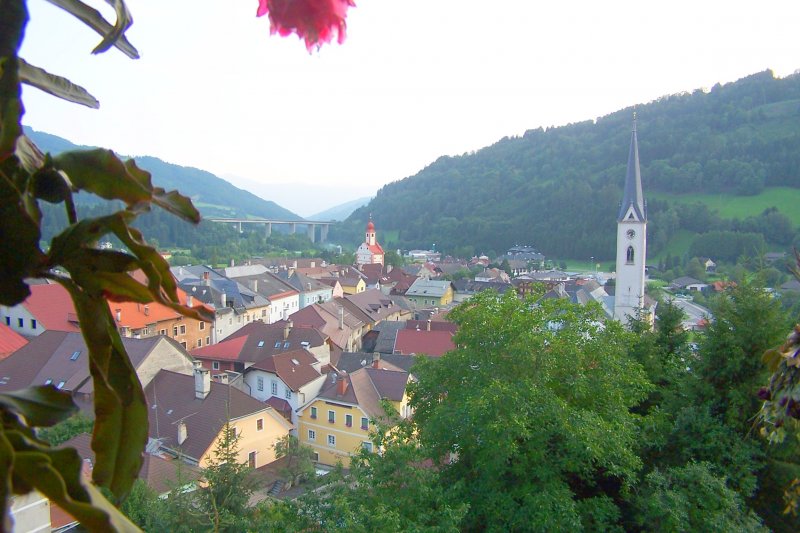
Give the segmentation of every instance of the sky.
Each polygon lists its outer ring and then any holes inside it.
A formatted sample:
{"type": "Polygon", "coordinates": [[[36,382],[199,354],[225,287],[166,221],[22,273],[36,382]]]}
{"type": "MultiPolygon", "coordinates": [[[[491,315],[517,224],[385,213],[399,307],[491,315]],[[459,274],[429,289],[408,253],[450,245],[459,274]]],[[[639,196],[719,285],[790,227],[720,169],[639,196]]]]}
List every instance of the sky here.
{"type": "MultiPolygon", "coordinates": [[[[127,0],[135,22],[126,34],[142,57],[133,61],[114,49],[96,56],[89,54],[100,38],[76,19],[43,0],[27,0],[31,16],[21,54],[29,62],[85,87],[102,102],[99,111],[64,102],[31,88],[24,88],[25,124],[80,144],[108,147],[124,155],[152,155],[169,162],[207,170],[305,217],[345,201],[372,195],[385,184],[414,174],[441,156],[469,152],[532,129],[592,119],[667,95],[730,82],[767,68],[784,77],[800,68],[800,41],[797,37],[800,3],[795,0],[547,1],[511,0],[358,0],[347,16],[347,41],[309,53],[297,37],[270,36],[268,17],[256,18],[257,0],[127,0]]],[[[86,1],[112,17],[105,1],[86,1]]]]}

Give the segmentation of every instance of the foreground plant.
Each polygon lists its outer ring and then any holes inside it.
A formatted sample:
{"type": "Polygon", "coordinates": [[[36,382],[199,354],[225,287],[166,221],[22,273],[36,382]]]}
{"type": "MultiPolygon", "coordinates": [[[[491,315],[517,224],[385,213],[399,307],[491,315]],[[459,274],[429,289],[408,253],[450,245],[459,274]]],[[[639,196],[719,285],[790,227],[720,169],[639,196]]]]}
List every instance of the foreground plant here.
{"type": "MultiPolygon", "coordinates": [[[[107,301],[160,302],[189,317],[204,318],[178,303],[176,287],[167,263],[132,225],[135,218],[155,205],[196,224],[201,218],[187,197],[152,186],[150,174],[107,150],[72,151],[53,157],[44,154],[23,134],[21,84],[26,83],[65,100],[96,108],[100,104],[87,90],[28,63],[18,56],[29,14],[24,0],[0,0],[0,244],[4,253],[0,268],[0,304],[11,306],[21,303],[30,293],[26,278],[47,278],[64,286],[72,297],[89,354],[89,363],[95,395],[95,419],[92,444],[96,457],[92,484],[81,477],[81,459],[74,449],[53,449],[36,435],[35,427],[48,427],[67,419],[78,410],[69,395],[47,385],[0,396],[3,424],[0,433],[0,502],[3,508],[2,532],[11,529],[8,510],[11,495],[38,490],[72,515],[91,531],[136,530],[135,526],[102,496],[94,484],[107,488],[116,499],[124,499],[138,473],[147,436],[147,411],[141,385],[123,346],[107,301]],[[109,215],[79,220],[72,195],[81,191],[120,202],[124,207],[109,215]],[[46,246],[41,246],[42,201],[64,206],[69,224],[46,246]],[[114,234],[128,251],[99,250],[96,245],[101,237],[114,234]],[[147,277],[147,284],[139,283],[130,274],[140,269],[147,277]]],[[[115,47],[133,59],[139,54],[123,35],[132,20],[123,0],[109,0],[117,15],[116,24],[110,24],[95,10],[77,0],[49,0],[103,36],[95,54],[115,47]]]]}

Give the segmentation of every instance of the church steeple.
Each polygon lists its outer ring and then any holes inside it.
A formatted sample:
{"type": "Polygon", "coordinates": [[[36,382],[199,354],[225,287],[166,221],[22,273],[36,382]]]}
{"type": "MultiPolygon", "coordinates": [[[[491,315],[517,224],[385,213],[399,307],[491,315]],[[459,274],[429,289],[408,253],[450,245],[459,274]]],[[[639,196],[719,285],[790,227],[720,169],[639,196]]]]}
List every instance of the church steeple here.
{"type": "Polygon", "coordinates": [[[638,145],[636,122],[636,115],[634,111],[633,124],[627,170],[623,198],[618,216],[618,221],[629,220],[634,220],[642,222],[646,222],[647,218],[646,208],[646,204],[643,196],[639,162],[638,145]]]}

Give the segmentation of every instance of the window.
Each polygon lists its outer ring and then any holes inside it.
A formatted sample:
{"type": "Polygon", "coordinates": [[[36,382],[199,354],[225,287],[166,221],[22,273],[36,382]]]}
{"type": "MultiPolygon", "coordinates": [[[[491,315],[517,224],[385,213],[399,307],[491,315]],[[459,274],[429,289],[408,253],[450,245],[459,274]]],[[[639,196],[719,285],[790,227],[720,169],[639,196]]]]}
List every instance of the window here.
{"type": "Polygon", "coordinates": [[[35,330],[36,328],[37,330],[37,323],[36,319],[31,319],[30,321],[31,325],[31,329],[35,330]]]}
{"type": "Polygon", "coordinates": [[[180,332],[181,334],[185,334],[186,330],[186,326],[185,325],[181,325],[180,328],[180,332]]]}
{"type": "Polygon", "coordinates": [[[328,422],[331,423],[335,423],[335,413],[333,410],[329,410],[328,413],[328,422]]]}
{"type": "Polygon", "coordinates": [[[314,430],[308,430],[308,440],[311,441],[315,441],[316,439],[316,434],[314,430]]]}
{"type": "Polygon", "coordinates": [[[634,263],[634,249],[631,245],[627,248],[627,252],[626,263],[630,264],[634,263]]]}
{"type": "Polygon", "coordinates": [[[371,453],[373,450],[373,443],[371,442],[365,441],[363,442],[362,443],[362,448],[371,453]]]}
{"type": "Polygon", "coordinates": [[[345,417],[345,425],[348,427],[352,427],[353,419],[352,415],[348,414],[346,414],[345,417]]]}
{"type": "Polygon", "coordinates": [[[286,387],[285,393],[285,397],[287,400],[292,398],[292,392],[290,388],[288,387],[286,387]]]}
{"type": "Polygon", "coordinates": [[[336,439],[335,435],[330,435],[329,433],[327,440],[328,445],[332,447],[335,447],[336,445],[336,439]]]}
{"type": "Polygon", "coordinates": [[[288,349],[290,345],[290,342],[286,341],[288,342],[285,342],[283,347],[284,349],[288,349]]]}
{"type": "Polygon", "coordinates": [[[173,328],[173,336],[177,336],[178,334],[178,328],[179,327],[175,326],[173,328]]]}
{"type": "Polygon", "coordinates": [[[317,452],[313,452],[312,456],[312,460],[315,462],[318,462],[319,460],[319,453],[317,452]]]}
{"type": "Polygon", "coordinates": [[[6,316],[5,319],[6,325],[9,326],[10,326],[11,318],[10,316],[6,316]]]}
{"type": "Polygon", "coordinates": [[[201,347],[202,345],[202,338],[201,338],[197,340],[197,347],[201,347]]]}
{"type": "Polygon", "coordinates": [[[200,330],[204,330],[205,328],[205,322],[202,322],[202,320],[199,324],[199,328],[200,330]]]}
{"type": "Polygon", "coordinates": [[[70,356],[70,360],[73,361],[77,360],[81,352],[80,351],[76,351],[70,356]]]}
{"type": "Polygon", "coordinates": [[[266,317],[267,316],[267,312],[266,309],[262,309],[262,318],[266,317]]]}
{"type": "Polygon", "coordinates": [[[183,348],[186,349],[187,349],[187,343],[184,341],[180,343],[183,348]]]}
{"type": "Polygon", "coordinates": [[[52,383],[52,379],[47,379],[44,384],[47,385],[53,384],[52,383]]]}
{"type": "Polygon", "coordinates": [[[213,361],[212,364],[212,369],[215,370],[219,370],[220,368],[220,363],[217,361],[213,361]]]}
{"type": "Polygon", "coordinates": [[[277,396],[277,382],[273,381],[271,383],[271,393],[273,396],[277,396]]]}
{"type": "Polygon", "coordinates": [[[361,429],[368,429],[368,422],[369,424],[368,418],[364,417],[362,417],[361,420],[361,429]]]}
{"type": "Polygon", "coordinates": [[[18,318],[18,325],[21,329],[22,328],[24,327],[24,319],[22,318],[18,318]]]}
{"type": "Polygon", "coordinates": [[[161,329],[159,332],[160,335],[166,335],[166,329],[161,329]]]}
{"type": "Polygon", "coordinates": [[[210,338],[208,335],[206,338],[206,345],[209,345],[210,343],[210,338]]]}
{"type": "Polygon", "coordinates": [[[259,347],[259,348],[264,346],[264,341],[262,340],[258,342],[257,347],[259,347]]]}
{"type": "Polygon", "coordinates": [[[256,468],[256,452],[254,451],[250,451],[248,457],[248,464],[250,468],[256,468]]]}
{"type": "Polygon", "coordinates": [[[262,431],[263,429],[263,419],[259,418],[261,419],[257,419],[257,431],[262,431]]]}
{"type": "Polygon", "coordinates": [[[310,412],[310,416],[312,419],[316,419],[317,417],[317,408],[315,407],[311,407],[310,412]]]}
{"type": "Polygon", "coordinates": [[[277,341],[274,346],[274,348],[279,348],[281,344],[281,341],[277,341]]]}
{"type": "Polygon", "coordinates": [[[259,391],[263,391],[264,389],[264,381],[263,377],[259,376],[258,378],[257,376],[257,388],[259,391]]]}
{"type": "Polygon", "coordinates": [[[65,386],[65,381],[61,381],[57,384],[56,388],[59,389],[63,388],[64,384],[65,386]]]}

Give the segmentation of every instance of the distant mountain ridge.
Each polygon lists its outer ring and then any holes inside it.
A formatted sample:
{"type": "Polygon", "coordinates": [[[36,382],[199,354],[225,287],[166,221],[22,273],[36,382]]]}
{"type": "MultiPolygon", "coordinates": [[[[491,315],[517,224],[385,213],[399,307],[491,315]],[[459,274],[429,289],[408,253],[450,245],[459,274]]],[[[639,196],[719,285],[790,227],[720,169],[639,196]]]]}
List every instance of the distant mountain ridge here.
{"type": "Polygon", "coordinates": [[[326,220],[337,221],[341,221],[345,220],[357,209],[369,203],[374,197],[370,196],[368,197],[364,197],[337,205],[318,213],[308,217],[309,220],[326,221],[326,220]]]}
{"type": "MultiPolygon", "coordinates": [[[[371,212],[383,244],[407,248],[435,246],[447,252],[461,254],[501,252],[516,244],[531,244],[550,257],[582,259],[612,259],[615,251],[616,219],[626,169],[634,108],[630,107],[596,119],[559,127],[531,129],[522,136],[506,138],[468,155],[440,157],[415,175],[385,185],[368,205],[356,210],[336,232],[335,238],[357,242],[371,212]]],[[[800,189],[800,74],[778,79],[769,70],[724,85],[716,84],[711,90],[665,96],[647,104],[637,106],[639,150],[645,194],[649,204],[648,257],[654,257],[682,232],[695,235],[713,231],[761,233],[769,246],[788,248],[797,229],[792,225],[786,233],[786,213],[739,212],[721,217],[714,208],[692,199],[693,192],[722,198],[739,196],[755,198],[779,186],[800,189]],[[669,195],[684,195],[684,202],[670,201],[669,195]]]]}
{"type": "MultiPolygon", "coordinates": [[[[152,174],[153,183],[168,190],[174,189],[191,198],[195,205],[204,216],[231,218],[240,218],[253,217],[292,220],[303,220],[303,218],[271,201],[265,200],[245,190],[236,187],[227,181],[205,170],[173,164],[151,156],[136,156],[135,160],[138,166],[146,170],[152,174]]],[[[48,133],[36,131],[26,125],[25,132],[39,147],[42,151],[56,154],[70,150],[92,148],[77,145],[65,139],[48,133]]]]}

